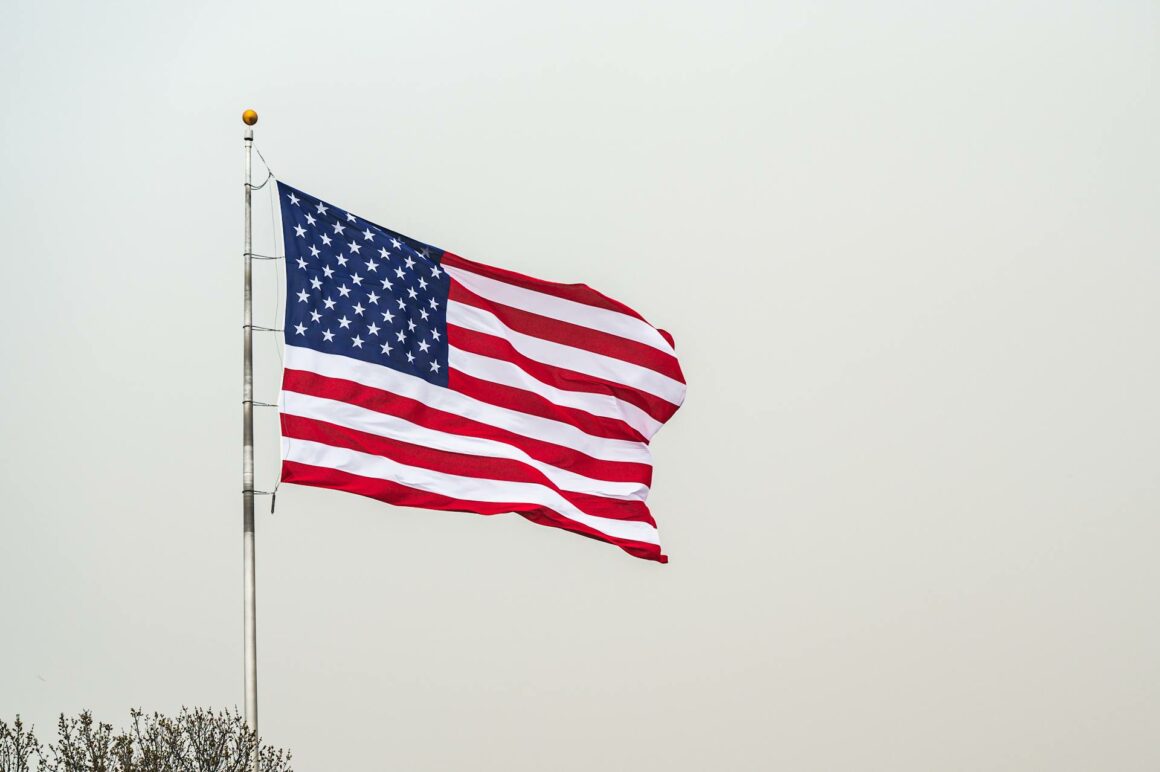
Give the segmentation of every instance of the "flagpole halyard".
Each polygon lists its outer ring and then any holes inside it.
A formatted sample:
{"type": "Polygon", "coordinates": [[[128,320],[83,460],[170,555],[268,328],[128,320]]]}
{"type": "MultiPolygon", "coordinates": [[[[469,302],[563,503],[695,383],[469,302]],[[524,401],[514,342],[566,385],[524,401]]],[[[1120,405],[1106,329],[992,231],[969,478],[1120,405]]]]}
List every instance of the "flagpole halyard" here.
{"type": "MultiPolygon", "coordinates": [[[[244,190],[245,211],[244,218],[244,326],[243,403],[243,531],[245,718],[247,725],[256,735],[258,730],[257,694],[255,528],[254,523],[254,455],[253,432],[252,297],[251,271],[252,239],[251,212],[251,161],[253,134],[252,126],[257,122],[258,114],[251,109],[243,112],[245,157],[244,164],[245,175],[244,190]]],[[[256,744],[252,760],[252,769],[257,770],[258,754],[256,744]]]]}

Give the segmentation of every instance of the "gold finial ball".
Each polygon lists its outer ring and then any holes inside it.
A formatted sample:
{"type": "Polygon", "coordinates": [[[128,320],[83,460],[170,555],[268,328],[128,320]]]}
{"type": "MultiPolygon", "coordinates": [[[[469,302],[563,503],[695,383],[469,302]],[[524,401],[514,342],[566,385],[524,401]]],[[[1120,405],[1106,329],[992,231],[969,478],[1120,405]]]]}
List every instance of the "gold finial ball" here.
{"type": "Polygon", "coordinates": [[[253,109],[248,109],[243,112],[242,117],[243,122],[248,126],[252,126],[256,124],[258,120],[258,114],[253,109]]]}

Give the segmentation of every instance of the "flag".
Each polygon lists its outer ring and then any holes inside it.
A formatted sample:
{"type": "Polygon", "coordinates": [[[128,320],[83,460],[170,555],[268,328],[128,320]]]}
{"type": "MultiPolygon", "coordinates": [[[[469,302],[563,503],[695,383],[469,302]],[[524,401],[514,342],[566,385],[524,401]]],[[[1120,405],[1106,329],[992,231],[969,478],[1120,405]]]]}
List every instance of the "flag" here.
{"type": "Polygon", "coordinates": [[[666,562],[646,500],[652,477],[649,440],[682,404],[686,388],[670,334],[651,326],[638,313],[582,284],[557,284],[471,261],[396,233],[279,182],[287,280],[284,373],[279,405],[283,440],[281,481],[347,491],[402,506],[492,514],[514,512],[531,521],[608,542],[637,557],[666,562]]]}

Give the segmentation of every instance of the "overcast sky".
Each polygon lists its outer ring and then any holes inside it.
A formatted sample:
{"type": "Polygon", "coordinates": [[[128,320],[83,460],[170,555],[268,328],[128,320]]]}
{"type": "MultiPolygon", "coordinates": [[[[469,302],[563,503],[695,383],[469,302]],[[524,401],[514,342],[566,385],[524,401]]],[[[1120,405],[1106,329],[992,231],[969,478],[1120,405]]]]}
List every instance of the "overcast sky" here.
{"type": "MultiPolygon", "coordinates": [[[[0,26],[0,394],[0,717],[21,713],[49,734],[56,714],[88,708],[117,724],[134,708],[242,705],[241,458],[242,109],[259,110],[256,145],[282,180],[376,222],[471,258],[551,279],[589,282],[673,333],[690,390],[684,407],[655,440],[654,509],[669,566],[519,519],[400,509],[337,492],[283,486],[274,516],[260,502],[257,539],[261,733],[294,751],[300,770],[1018,770],[1154,770],[1160,767],[1160,347],[1158,8],[1150,2],[611,3],[326,2],[8,2],[0,26]]],[[[267,410],[258,421],[258,488],[269,490],[277,474],[277,423],[267,410]]],[[[256,399],[275,401],[280,369],[273,339],[257,340],[256,399]]],[[[256,323],[275,326],[276,263],[258,266],[256,323]]],[[[255,195],[255,249],[273,249],[270,198],[255,195]]]]}

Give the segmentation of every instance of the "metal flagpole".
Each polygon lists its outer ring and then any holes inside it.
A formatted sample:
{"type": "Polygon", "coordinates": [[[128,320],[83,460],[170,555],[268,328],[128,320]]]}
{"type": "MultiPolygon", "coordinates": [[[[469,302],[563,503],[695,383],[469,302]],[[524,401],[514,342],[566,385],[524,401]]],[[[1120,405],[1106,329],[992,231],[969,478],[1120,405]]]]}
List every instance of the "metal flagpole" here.
{"type": "MultiPolygon", "coordinates": [[[[245,202],[244,305],[243,428],[243,534],[244,606],[245,718],[247,725],[256,735],[258,730],[257,695],[256,604],[254,496],[253,403],[252,349],[252,296],[251,285],[252,241],[251,216],[251,158],[253,135],[252,127],[257,121],[258,115],[252,109],[243,112],[243,120],[247,127],[244,132],[245,159],[244,166],[245,172],[244,195],[245,202]]],[[[256,747],[251,765],[257,770],[258,755],[256,747]]]]}

